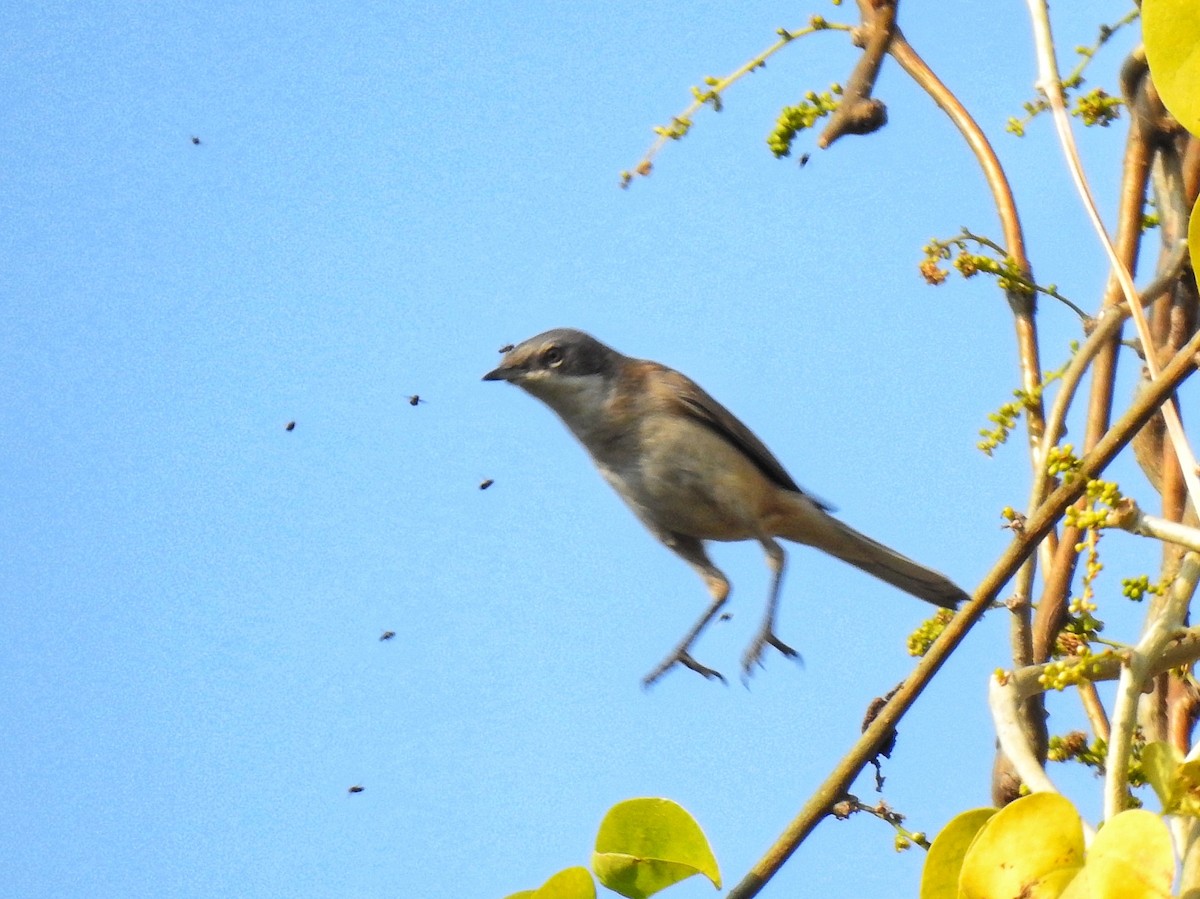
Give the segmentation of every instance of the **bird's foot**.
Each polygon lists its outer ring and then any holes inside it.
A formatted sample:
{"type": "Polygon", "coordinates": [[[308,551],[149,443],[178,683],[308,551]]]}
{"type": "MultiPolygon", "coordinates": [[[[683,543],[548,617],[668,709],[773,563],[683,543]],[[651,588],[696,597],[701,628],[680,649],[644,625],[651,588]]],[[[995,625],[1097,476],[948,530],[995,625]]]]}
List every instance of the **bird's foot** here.
{"type": "Polygon", "coordinates": [[[643,679],[642,683],[643,689],[647,689],[651,686],[676,664],[680,664],[700,674],[707,679],[716,679],[726,684],[724,676],[719,672],[696,661],[684,647],[680,647],[667,656],[662,662],[643,679]]]}
{"type": "Polygon", "coordinates": [[[763,667],[762,655],[768,645],[775,648],[786,657],[796,659],[802,663],[802,659],[797,651],[780,640],[768,625],[760,630],[743,655],[742,662],[742,681],[746,685],[755,666],[763,667]]]}

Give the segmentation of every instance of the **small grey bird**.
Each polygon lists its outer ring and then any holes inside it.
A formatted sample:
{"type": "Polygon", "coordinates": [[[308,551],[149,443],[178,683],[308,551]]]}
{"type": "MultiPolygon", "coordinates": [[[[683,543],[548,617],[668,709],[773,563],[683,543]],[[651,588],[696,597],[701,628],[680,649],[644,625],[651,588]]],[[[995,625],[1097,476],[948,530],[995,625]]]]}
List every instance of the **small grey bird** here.
{"type": "Polygon", "coordinates": [[[864,535],[831,516],[829,506],[803,491],[766,447],[744,424],[685,375],[654,362],[627,357],[576,329],[555,329],[528,339],[508,351],[499,366],[482,379],[509,381],[547,404],[587,449],[600,472],[652,534],[700,573],[711,597],[711,605],[678,645],[642,682],[649,687],[677,662],[709,678],[724,678],[692,657],[691,646],[727,600],[731,584],[705,553],[705,541],[757,540],[764,549],[773,577],[762,626],[742,657],[743,676],[747,678],[769,644],[791,658],[798,654],[773,633],[786,554],[775,537],[815,547],[904,591],[943,608],[953,609],[968,595],[948,579],[864,535]]]}

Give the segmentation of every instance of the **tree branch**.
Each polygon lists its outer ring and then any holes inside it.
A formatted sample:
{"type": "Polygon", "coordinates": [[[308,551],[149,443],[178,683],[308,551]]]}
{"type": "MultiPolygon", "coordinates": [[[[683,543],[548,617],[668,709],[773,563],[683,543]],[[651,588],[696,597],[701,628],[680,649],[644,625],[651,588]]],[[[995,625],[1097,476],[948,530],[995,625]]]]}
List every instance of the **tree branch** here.
{"type": "Polygon", "coordinates": [[[977,587],[971,600],[956,616],[896,693],[812,796],[774,844],[729,893],[726,899],[748,899],[756,895],[828,813],[879,750],[938,670],[1065,511],[1085,491],[1087,481],[1097,477],[1143,425],[1196,368],[1200,337],[1197,333],[1164,369],[1161,378],[1149,385],[1099,443],[1081,460],[1077,477],[1059,487],[1029,517],[1021,531],[977,587]]]}
{"type": "Polygon", "coordinates": [[[867,134],[879,129],[887,122],[886,105],[871,96],[884,56],[887,52],[895,26],[897,0],[858,0],[861,24],[855,32],[855,43],[865,49],[844,86],[842,100],[816,144],[822,149],[826,149],[845,134],[867,134]]]}

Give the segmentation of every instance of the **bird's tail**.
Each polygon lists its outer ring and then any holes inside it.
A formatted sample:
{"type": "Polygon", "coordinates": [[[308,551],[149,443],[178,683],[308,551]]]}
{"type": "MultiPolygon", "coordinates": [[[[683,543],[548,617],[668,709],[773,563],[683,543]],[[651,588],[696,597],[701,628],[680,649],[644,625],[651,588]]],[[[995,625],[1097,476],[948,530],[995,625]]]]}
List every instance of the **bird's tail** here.
{"type": "Polygon", "coordinates": [[[822,513],[822,524],[815,529],[810,526],[815,523],[810,519],[803,533],[792,536],[786,533],[780,535],[797,542],[813,545],[843,561],[909,594],[938,606],[953,610],[962,601],[969,598],[965,592],[944,575],[924,566],[859,532],[828,514],[822,513]]]}

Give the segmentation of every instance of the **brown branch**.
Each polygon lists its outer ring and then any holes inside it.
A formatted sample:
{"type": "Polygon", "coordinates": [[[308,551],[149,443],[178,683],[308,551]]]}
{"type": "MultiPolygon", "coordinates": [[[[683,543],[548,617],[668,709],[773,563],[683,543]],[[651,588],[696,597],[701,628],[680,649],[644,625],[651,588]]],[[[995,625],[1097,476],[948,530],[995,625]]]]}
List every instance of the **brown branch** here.
{"type": "Polygon", "coordinates": [[[1066,598],[1070,590],[1078,555],[1074,548],[1082,536],[1079,528],[1065,525],[1051,566],[1045,576],[1042,594],[1034,621],[1034,661],[1039,664],[1049,659],[1059,632],[1065,622],[1067,605],[1066,598]]]}
{"type": "Polygon", "coordinates": [[[1193,680],[1182,678],[1172,671],[1168,676],[1168,711],[1167,738],[1180,752],[1183,757],[1190,751],[1192,742],[1191,736],[1200,712],[1200,694],[1193,680]]]}
{"type": "Polygon", "coordinates": [[[855,44],[864,50],[844,86],[841,101],[817,142],[818,147],[824,150],[841,137],[848,134],[862,135],[874,132],[887,123],[886,106],[879,100],[872,97],[872,91],[894,30],[897,0],[858,0],[861,22],[854,35],[855,44]]]}
{"type": "MultiPolygon", "coordinates": [[[[1181,277],[1172,295],[1170,304],[1161,303],[1167,324],[1162,347],[1163,355],[1175,351],[1196,329],[1197,308],[1200,302],[1194,279],[1181,277]]],[[[1177,456],[1169,442],[1164,439],[1160,448],[1162,517],[1171,521],[1196,524],[1196,517],[1187,499],[1186,486],[1177,456]]],[[[1172,573],[1181,560],[1182,553],[1179,547],[1163,543],[1163,574],[1172,573]]],[[[1163,422],[1160,414],[1155,421],[1163,422]]]]}
{"type": "MultiPolygon", "coordinates": [[[[1163,251],[1159,263],[1161,269],[1167,267],[1171,249],[1186,243],[1190,206],[1184,157],[1186,141],[1162,139],[1156,159],[1152,183],[1157,206],[1163,251]]],[[[1198,299],[1194,278],[1176,277],[1170,288],[1154,301],[1151,336],[1157,359],[1169,358],[1195,330],[1198,299]]],[[[1144,431],[1158,444],[1153,463],[1160,480],[1156,485],[1162,497],[1162,517],[1172,521],[1196,520],[1187,501],[1186,485],[1177,455],[1165,437],[1165,421],[1160,414],[1144,431]]],[[[1171,574],[1182,556],[1178,548],[1163,544],[1163,574],[1171,574]]]]}
{"type": "Polygon", "coordinates": [[[1081,701],[1095,736],[1107,742],[1110,735],[1108,715],[1093,682],[1085,682],[1078,685],[1078,690],[1081,701]]]}
{"type": "Polygon", "coordinates": [[[1186,141],[1183,157],[1183,166],[1185,185],[1185,199],[1190,203],[1194,203],[1200,188],[1200,139],[1191,134],[1186,141]]]}

